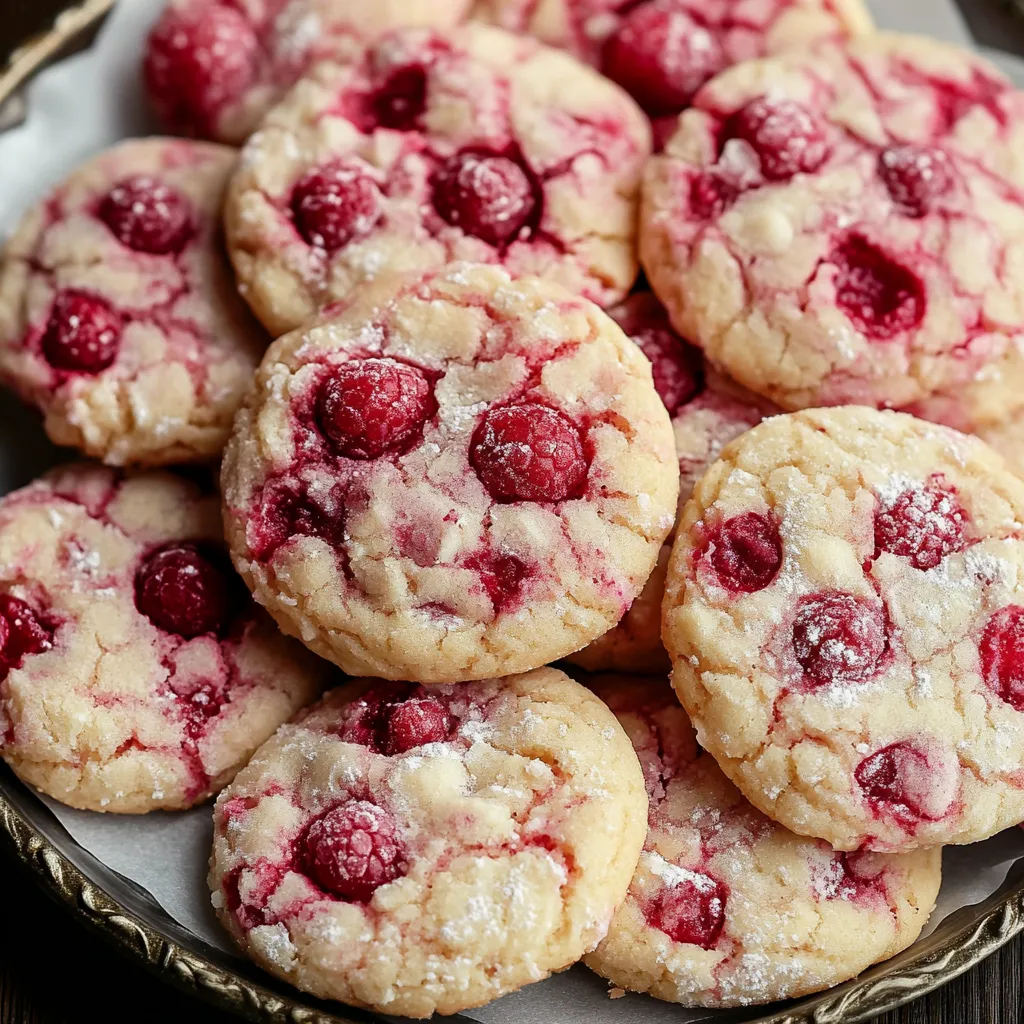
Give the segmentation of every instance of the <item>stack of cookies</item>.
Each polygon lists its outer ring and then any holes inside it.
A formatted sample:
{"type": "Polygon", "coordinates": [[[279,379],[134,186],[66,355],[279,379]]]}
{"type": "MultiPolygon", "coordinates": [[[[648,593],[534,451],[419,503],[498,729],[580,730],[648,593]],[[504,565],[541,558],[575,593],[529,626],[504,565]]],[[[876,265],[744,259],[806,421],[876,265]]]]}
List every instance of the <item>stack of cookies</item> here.
{"type": "Polygon", "coordinates": [[[430,0],[175,0],[150,34],[144,73],[155,111],[178,137],[133,139],[91,159],[27,215],[7,245],[0,277],[0,376],[43,416],[48,436],[93,458],[56,471],[0,501],[0,718],[3,758],[26,783],[75,808],[124,813],[184,809],[215,796],[212,902],[231,937],[260,965],[306,992],[392,1015],[455,1014],[583,961],[613,986],[689,1006],[742,1006],[800,996],[844,981],[913,943],[936,903],[942,845],[977,842],[1024,820],[1024,470],[1024,96],[975,55],[924,39],[874,33],[857,1],[483,0],[430,0]]]}

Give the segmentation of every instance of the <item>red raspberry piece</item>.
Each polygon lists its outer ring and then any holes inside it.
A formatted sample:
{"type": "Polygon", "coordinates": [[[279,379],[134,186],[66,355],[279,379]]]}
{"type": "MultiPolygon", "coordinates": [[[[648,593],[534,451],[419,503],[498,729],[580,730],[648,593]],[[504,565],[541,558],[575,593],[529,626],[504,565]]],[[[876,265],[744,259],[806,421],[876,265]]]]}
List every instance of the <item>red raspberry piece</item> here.
{"type": "Polygon", "coordinates": [[[751,593],[762,590],[774,580],[782,563],[782,544],[777,523],[773,517],[755,512],[748,512],[728,519],[712,532],[710,539],[710,561],[721,583],[729,589],[742,593],[751,593]]]}
{"type": "Polygon", "coordinates": [[[460,228],[466,233],[496,247],[504,247],[521,237],[533,219],[539,205],[538,191],[522,166],[511,158],[483,151],[467,150],[454,155],[443,164],[433,179],[433,204],[438,213],[447,223],[460,228]]]}
{"type": "Polygon", "coordinates": [[[388,721],[385,754],[398,754],[426,744],[441,742],[447,739],[452,725],[451,717],[445,707],[436,699],[427,697],[409,699],[392,707],[388,721]]]}
{"type": "Polygon", "coordinates": [[[948,158],[944,152],[936,148],[909,144],[888,146],[879,156],[878,173],[895,203],[902,207],[907,215],[917,218],[923,217],[932,207],[936,199],[951,189],[953,182],[953,171],[948,158]]]}
{"type": "Polygon", "coordinates": [[[208,683],[189,694],[177,694],[177,703],[184,720],[185,733],[191,740],[198,740],[204,732],[208,722],[219,714],[226,701],[227,695],[222,689],[218,689],[208,683]]]}
{"type": "Polygon", "coordinates": [[[137,571],[135,583],[137,608],[159,628],[187,639],[221,630],[228,618],[228,588],[224,573],[196,548],[187,544],[172,544],[160,549],[149,556],[137,571]]]}
{"type": "Polygon", "coordinates": [[[669,935],[675,942],[699,946],[704,949],[713,949],[723,928],[728,892],[723,884],[701,872],[689,872],[690,877],[685,878],[675,885],[662,891],[645,914],[649,924],[669,935]]]}
{"type": "Polygon", "coordinates": [[[856,780],[868,799],[886,806],[895,813],[908,814],[915,818],[934,819],[935,815],[927,807],[928,795],[932,788],[932,773],[925,753],[908,741],[900,741],[875,752],[861,761],[854,773],[856,780]]]}
{"type": "Polygon", "coordinates": [[[967,514],[953,493],[946,489],[935,487],[907,488],[891,502],[877,511],[875,517],[875,538],[876,552],[884,551],[908,559],[915,568],[922,570],[934,568],[949,554],[964,549],[967,514]]]}
{"type": "Polygon", "coordinates": [[[733,116],[728,127],[729,137],[745,140],[758,155],[763,176],[770,181],[788,180],[798,173],[811,173],[818,170],[831,155],[831,147],[824,127],[812,111],[792,100],[773,101],[764,96],[750,102],[733,116]]]}
{"type": "Polygon", "coordinates": [[[693,96],[702,85],[726,66],[727,59],[716,37],[694,21],[687,12],[670,0],[636,6],[623,20],[619,29],[605,44],[602,56],[602,69],[605,75],[623,87],[653,118],[677,113],[689,104],[693,96]]]}
{"type": "Polygon", "coordinates": [[[427,72],[425,67],[413,64],[397,68],[390,73],[384,84],[379,87],[371,98],[372,116],[378,126],[398,131],[408,131],[414,129],[426,110],[427,96],[427,72]]]}
{"type": "Polygon", "coordinates": [[[983,677],[990,688],[1004,701],[1018,711],[1024,712],[1024,606],[1010,605],[994,613],[986,624],[979,647],[983,677]]]}
{"type": "Polygon", "coordinates": [[[181,193],[150,176],[138,175],[119,181],[102,200],[99,209],[99,216],[121,243],[136,251],[157,255],[180,252],[192,233],[192,218],[187,201],[181,193]]]}
{"type": "Polygon", "coordinates": [[[475,433],[470,454],[471,462],[485,487],[496,500],[505,502],[520,501],[553,502],[579,496],[585,483],[589,467],[578,428],[567,416],[549,407],[533,403],[490,409],[475,433]]]}
{"type": "Polygon", "coordinates": [[[798,661],[805,671],[805,680],[813,686],[827,685],[833,683],[858,683],[866,681],[874,675],[887,646],[886,625],[881,609],[863,598],[844,593],[832,592],[805,597],[800,601],[793,627],[793,648],[798,661]]]}
{"type": "Polygon", "coordinates": [[[156,24],[148,38],[144,64],[144,77],[150,100],[161,121],[175,132],[201,137],[216,135],[216,123],[224,108],[238,101],[253,82],[260,53],[260,45],[253,28],[239,9],[222,3],[202,2],[168,7],[156,24]]]}
{"type": "Polygon", "coordinates": [[[338,161],[307,172],[296,185],[291,198],[291,208],[297,230],[310,245],[329,251],[340,249],[354,239],[364,237],[374,228],[381,216],[381,195],[376,183],[358,169],[338,161]]]}
{"type": "Polygon", "coordinates": [[[407,451],[421,434],[426,422],[436,410],[431,383],[421,369],[386,358],[371,358],[346,362],[334,369],[321,385],[317,400],[317,417],[320,428],[338,453],[351,459],[372,460],[385,455],[407,451]]]}
{"type": "Polygon", "coordinates": [[[849,853],[836,853],[822,877],[818,879],[815,889],[817,895],[826,899],[875,899],[886,896],[885,871],[876,854],[858,851],[849,853]]]}
{"type": "Polygon", "coordinates": [[[701,219],[712,219],[719,216],[734,203],[740,193],[739,187],[715,172],[704,172],[692,181],[690,193],[690,204],[692,212],[701,219]]]}
{"type": "Polygon", "coordinates": [[[704,384],[700,359],[696,351],[679,337],[667,323],[661,324],[653,323],[633,330],[630,336],[651,363],[654,386],[670,415],[675,415],[679,410],[700,393],[704,384]]]}
{"type": "Polygon", "coordinates": [[[296,536],[318,537],[337,547],[344,542],[345,517],[344,488],[340,484],[326,492],[309,490],[301,493],[287,484],[271,484],[264,491],[258,512],[247,529],[247,541],[255,559],[266,562],[287,541],[296,536]]]}
{"type": "Polygon", "coordinates": [[[359,800],[335,808],[313,822],[306,833],[303,845],[305,871],[323,889],[346,900],[368,902],[378,888],[403,876],[407,870],[404,847],[397,835],[397,824],[388,812],[370,802],[359,800]]]}
{"type": "Polygon", "coordinates": [[[5,678],[11,669],[20,667],[25,657],[48,650],[52,647],[52,629],[42,621],[27,603],[6,593],[0,596],[0,678],[5,678]]]}
{"type": "Polygon", "coordinates": [[[467,561],[467,567],[479,572],[483,584],[496,612],[500,613],[517,603],[523,584],[530,576],[529,567],[517,557],[490,552],[474,557],[467,561]]]}
{"type": "Polygon", "coordinates": [[[96,295],[72,289],[57,293],[42,341],[42,352],[48,362],[57,370],[90,374],[96,374],[110,366],[116,358],[120,343],[122,328],[121,318],[106,300],[96,295]]]}
{"type": "Polygon", "coordinates": [[[388,728],[392,710],[408,698],[414,689],[409,684],[402,682],[386,682],[372,688],[343,708],[341,724],[336,731],[342,740],[367,747],[381,754],[386,749],[388,728]]]}
{"type": "Polygon", "coordinates": [[[835,279],[836,304],[860,329],[876,340],[884,340],[917,327],[923,318],[926,304],[923,285],[917,276],[862,237],[852,236],[841,243],[829,259],[837,268],[835,279]]]}

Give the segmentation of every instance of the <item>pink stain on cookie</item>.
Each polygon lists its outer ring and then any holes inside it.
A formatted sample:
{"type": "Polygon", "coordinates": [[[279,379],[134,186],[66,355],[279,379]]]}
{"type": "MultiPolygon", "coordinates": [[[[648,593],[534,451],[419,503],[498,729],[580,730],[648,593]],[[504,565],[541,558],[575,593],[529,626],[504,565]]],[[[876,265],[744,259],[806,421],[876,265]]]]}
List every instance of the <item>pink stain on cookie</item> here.
{"type": "Polygon", "coordinates": [[[317,537],[338,549],[344,540],[346,513],[344,486],[338,484],[325,491],[308,488],[297,482],[271,482],[264,490],[258,508],[247,526],[247,543],[257,561],[267,561],[290,540],[298,536],[317,537]]]}
{"type": "Polygon", "coordinates": [[[475,433],[470,450],[470,460],[481,481],[495,500],[501,502],[529,501],[536,502],[557,502],[579,497],[583,491],[589,466],[579,429],[565,414],[537,402],[489,409],[475,433]]]}
{"type": "Polygon", "coordinates": [[[835,282],[836,304],[860,330],[873,340],[884,341],[917,328],[924,317],[926,302],[923,282],[909,269],[897,262],[880,248],[858,235],[851,235],[838,245],[828,260],[836,267],[835,282]]]}
{"type": "Polygon", "coordinates": [[[720,583],[732,592],[748,594],[763,590],[774,580],[782,564],[782,543],[777,522],[772,516],[755,512],[747,512],[729,519],[712,529],[708,538],[709,559],[720,583]]]}
{"type": "Polygon", "coordinates": [[[770,181],[787,181],[799,173],[813,173],[822,167],[831,154],[832,148],[824,126],[813,111],[795,101],[786,99],[773,100],[763,96],[750,102],[731,117],[726,126],[727,137],[745,140],[757,155],[763,176],[770,181]]]}
{"type": "Polygon", "coordinates": [[[876,511],[874,529],[876,550],[907,558],[916,569],[925,570],[934,568],[947,556],[964,548],[968,516],[953,491],[943,486],[908,487],[876,511]]]}
{"type": "Polygon", "coordinates": [[[99,217],[124,246],[139,252],[155,255],[165,255],[180,252],[193,233],[193,216],[187,199],[178,191],[148,175],[137,175],[122,180],[115,184],[101,201],[98,210],[99,217]]]}
{"type": "Polygon", "coordinates": [[[838,591],[807,596],[801,599],[794,620],[792,631],[792,646],[796,659],[803,669],[805,683],[815,687],[838,683],[853,684],[866,682],[876,675],[888,645],[886,620],[883,610],[876,604],[860,597],[838,591]]]}
{"type": "Polygon", "coordinates": [[[20,668],[26,657],[48,650],[53,646],[53,626],[41,617],[28,603],[9,594],[0,595],[0,679],[6,678],[11,669],[20,668]]]}
{"type": "Polygon", "coordinates": [[[432,384],[422,370],[392,359],[349,360],[337,367],[321,384],[317,399],[317,422],[337,453],[351,459],[370,460],[407,451],[421,435],[426,422],[436,410],[432,384]]]}
{"type": "Polygon", "coordinates": [[[852,902],[875,904],[880,898],[887,899],[885,869],[878,861],[876,855],[869,852],[856,851],[848,853],[835,853],[832,857],[824,871],[816,875],[814,882],[814,895],[828,900],[839,899],[852,902]]]}
{"type": "Polygon", "coordinates": [[[388,717],[384,752],[390,755],[399,754],[427,744],[442,742],[447,739],[452,727],[452,717],[441,702],[431,697],[409,698],[393,706],[388,717]]]}
{"type": "Polygon", "coordinates": [[[693,179],[690,188],[690,207],[694,216],[702,220],[708,220],[719,216],[736,201],[741,192],[740,187],[717,172],[712,171],[701,173],[693,179]]]}
{"type": "Polygon", "coordinates": [[[526,235],[537,218],[542,202],[542,191],[523,164],[506,156],[478,149],[469,149],[453,155],[436,172],[432,185],[433,205],[443,220],[494,247],[503,248],[526,235]]]}
{"type": "Polygon", "coordinates": [[[909,144],[899,144],[887,147],[879,154],[878,173],[893,200],[908,217],[920,218],[931,212],[937,200],[952,189],[954,174],[949,158],[939,148],[909,144]]]}
{"type": "Polygon", "coordinates": [[[380,219],[382,213],[380,189],[370,176],[358,168],[342,161],[337,161],[309,170],[296,184],[291,197],[292,216],[299,234],[312,246],[332,252],[370,233],[380,219]]]}
{"type": "Polygon", "coordinates": [[[158,116],[171,129],[182,134],[202,137],[214,134],[218,118],[226,107],[238,102],[253,83],[261,48],[254,27],[240,10],[225,3],[199,2],[168,7],[149,36],[144,63],[144,75],[148,93],[158,116]]]}
{"type": "Polygon", "coordinates": [[[940,820],[950,810],[955,798],[959,772],[954,759],[926,749],[915,741],[899,741],[883,748],[864,758],[855,769],[854,776],[863,794],[879,813],[886,813],[909,825],[921,820],[940,820]]]}
{"type": "Polygon", "coordinates": [[[110,366],[117,357],[122,333],[122,319],[107,300],[95,294],[75,289],[65,289],[56,295],[41,342],[42,352],[48,363],[56,370],[87,374],[96,374],[110,366]]]}
{"type": "Polygon", "coordinates": [[[684,877],[670,887],[663,889],[645,910],[647,923],[666,934],[677,943],[694,945],[707,950],[714,947],[723,929],[728,893],[724,884],[701,872],[686,871],[684,877]]]}
{"type": "Polygon", "coordinates": [[[671,0],[658,0],[633,8],[623,19],[616,32],[606,40],[601,57],[601,71],[629,92],[652,117],[667,116],[681,111],[705,82],[727,66],[728,60],[716,35],[694,20],[687,11],[671,0]]]}
{"type": "Polygon", "coordinates": [[[223,572],[195,546],[187,544],[172,544],[151,554],[138,569],[135,582],[136,604],[140,612],[145,615],[160,629],[187,639],[222,630],[228,618],[228,586],[223,572]]]}
{"type": "Polygon", "coordinates": [[[990,689],[1003,701],[1019,712],[1024,712],[1024,607],[1014,604],[1001,609],[991,616],[984,629],[979,647],[983,678],[990,689]]]}
{"type": "Polygon", "coordinates": [[[311,823],[302,842],[302,859],[306,873],[327,892],[343,899],[358,902],[369,902],[378,888],[403,876],[407,869],[405,848],[397,834],[397,825],[393,817],[381,807],[364,800],[350,802],[335,808],[311,823]]]}
{"type": "Polygon", "coordinates": [[[505,612],[519,605],[524,584],[530,579],[531,568],[519,558],[513,555],[491,552],[487,552],[475,556],[467,561],[467,567],[476,571],[480,574],[481,581],[497,614],[505,612]]]}

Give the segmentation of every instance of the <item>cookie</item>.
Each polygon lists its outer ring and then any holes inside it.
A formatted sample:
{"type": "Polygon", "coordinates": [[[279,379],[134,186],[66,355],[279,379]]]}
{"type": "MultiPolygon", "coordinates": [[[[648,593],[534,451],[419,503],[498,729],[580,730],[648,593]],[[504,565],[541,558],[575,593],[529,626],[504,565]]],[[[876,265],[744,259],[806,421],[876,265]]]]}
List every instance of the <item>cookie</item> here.
{"type": "Polygon", "coordinates": [[[503,265],[512,273],[542,275],[605,306],[622,299],[637,275],[635,230],[641,169],[650,151],[650,129],[642,113],[623,91],[567,55],[497,29],[473,24],[445,33],[413,30],[389,34],[354,63],[318,65],[267,117],[245,148],[230,187],[225,214],[229,247],[245,296],[258,316],[275,336],[293,329],[330,302],[345,298],[381,273],[430,271],[454,260],[503,265]]]}
{"type": "Polygon", "coordinates": [[[458,264],[427,278],[379,282],[324,319],[280,339],[269,349],[227,449],[222,470],[227,535],[237,569],[282,628],[351,674],[450,683],[531,670],[579,649],[618,622],[646,582],[674,518],[678,475],[670,420],[653,386],[649,363],[609,317],[592,304],[538,278],[513,279],[502,268],[458,264]]]}
{"type": "Polygon", "coordinates": [[[571,965],[603,938],[616,907],[625,895],[643,843],[647,806],[642,773],[625,734],[603,703],[557,670],[546,668],[524,675],[459,687],[429,688],[364,680],[339,689],[266,743],[216,803],[210,882],[217,914],[234,939],[260,966],[309,993],[389,1014],[422,1017],[475,1007],[571,965]]]}
{"type": "Polygon", "coordinates": [[[667,307],[676,328],[738,382],[789,409],[846,403],[903,409],[966,431],[1003,420],[1024,403],[1024,367],[1018,351],[1024,327],[1024,302],[1013,271],[1024,245],[1024,217],[1018,195],[1024,183],[1024,96],[987,63],[968,52],[932,40],[881,34],[808,53],[795,53],[732,68],[703,88],[662,155],[651,162],[645,179],[640,253],[652,287],[667,307]]]}
{"type": "Polygon", "coordinates": [[[171,0],[147,38],[144,63],[144,81],[150,103],[161,122],[172,132],[239,145],[253,131],[266,111],[318,60],[351,60],[367,42],[394,28],[410,26],[446,27],[456,24],[468,11],[470,0],[198,0],[171,0]]]}
{"type": "Polygon", "coordinates": [[[0,501],[0,752],[20,779],[60,802],[87,810],[129,813],[179,809],[201,802],[224,786],[264,740],[297,710],[314,699],[332,670],[293,641],[285,639],[253,604],[230,567],[221,537],[217,498],[175,474],[155,471],[124,476],[110,470],[83,464],[59,469],[0,501]]]}
{"type": "Polygon", "coordinates": [[[626,4],[618,0],[477,0],[473,16],[513,31],[528,32],[552,46],[563,48],[599,68],[606,76],[626,89],[657,123],[664,121],[667,128],[705,82],[735,63],[867,32],[872,28],[871,18],[860,0],[772,0],[741,6],[732,1],[709,3],[704,0],[645,0],[626,4]]]}
{"type": "Polygon", "coordinates": [[[606,938],[583,962],[615,986],[692,1007],[747,1006],[803,996],[848,981],[874,963],[894,956],[917,939],[935,904],[941,878],[941,850],[936,848],[904,854],[838,853],[822,841],[798,836],[765,817],[747,802],[699,745],[689,720],[665,681],[622,676],[595,679],[593,688],[619,718],[641,759],[650,801],[648,836],[626,900],[617,910],[606,938]]]}
{"type": "Polygon", "coordinates": [[[662,634],[673,661],[673,681],[705,747],[752,804],[793,831],[826,839],[838,849],[905,850],[939,844],[976,842],[1024,819],[1024,571],[1024,483],[980,440],[897,413],[851,407],[775,416],[729,446],[699,483],[679,525],[666,588],[662,634]]]}
{"type": "MultiPolygon", "coordinates": [[[[655,387],[672,418],[680,475],[679,507],[680,511],[700,476],[728,442],[758,423],[770,409],[769,404],[723,379],[713,368],[703,367],[698,353],[672,330],[663,308],[651,293],[637,293],[608,312],[651,361],[655,387]]],[[[671,534],[659,554],[658,562],[645,587],[618,625],[566,660],[586,670],[665,674],[671,665],[661,642],[661,607],[672,540],[671,534]]]]}
{"type": "Polygon", "coordinates": [[[21,398],[41,410],[48,434],[56,444],[75,447],[112,465],[165,465],[213,459],[222,451],[236,410],[268,340],[237,295],[221,240],[220,212],[225,186],[237,154],[214,144],[154,138],[123,142],[86,163],[25,216],[5,249],[0,275],[0,376],[21,398]]]}

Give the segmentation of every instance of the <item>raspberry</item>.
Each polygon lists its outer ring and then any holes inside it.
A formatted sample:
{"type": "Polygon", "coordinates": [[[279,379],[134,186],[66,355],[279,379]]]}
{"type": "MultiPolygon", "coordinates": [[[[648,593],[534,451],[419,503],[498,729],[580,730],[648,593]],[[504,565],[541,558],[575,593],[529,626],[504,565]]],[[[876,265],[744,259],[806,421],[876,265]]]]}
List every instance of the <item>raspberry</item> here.
{"type": "Polygon", "coordinates": [[[702,219],[712,219],[719,216],[734,203],[740,193],[739,187],[714,172],[704,172],[692,181],[690,191],[690,205],[694,215],[702,219]]]}
{"type": "Polygon", "coordinates": [[[121,243],[136,251],[157,255],[180,252],[192,233],[192,218],[187,201],[182,194],[150,176],[139,175],[119,181],[102,200],[99,207],[99,216],[121,243]]]}
{"type": "Polygon", "coordinates": [[[90,374],[98,373],[111,365],[117,356],[122,332],[121,318],[104,298],[71,288],[57,294],[41,344],[45,359],[57,370],[90,374]]]}
{"type": "Polygon", "coordinates": [[[467,567],[478,572],[496,613],[501,613],[517,603],[524,582],[529,578],[530,570],[524,562],[515,556],[491,552],[475,556],[467,561],[467,567]]]}
{"type": "Polygon", "coordinates": [[[221,630],[228,616],[228,593],[227,582],[222,571],[195,547],[187,544],[171,544],[151,554],[137,571],[135,583],[137,608],[159,628],[187,639],[221,630]]]}
{"type": "Polygon", "coordinates": [[[923,318],[926,304],[923,286],[919,278],[908,269],[896,263],[884,252],[862,237],[850,236],[837,247],[829,259],[837,268],[835,279],[836,304],[860,329],[873,338],[883,340],[917,327],[923,318]]]}
{"type": "Polygon", "coordinates": [[[949,554],[964,549],[967,514],[952,492],[935,487],[905,489],[891,502],[877,511],[875,517],[875,540],[876,550],[907,558],[916,569],[925,570],[934,568],[949,554]]]}
{"type": "Polygon", "coordinates": [[[908,216],[919,218],[929,212],[937,198],[949,191],[953,183],[953,172],[948,158],[943,151],[931,147],[909,144],[889,146],[879,156],[878,173],[895,203],[899,205],[908,216]]]}
{"type": "Polygon", "coordinates": [[[311,824],[304,838],[303,849],[306,873],[325,890],[344,899],[368,903],[377,889],[403,876],[407,869],[403,845],[397,835],[397,824],[389,813],[369,801],[349,802],[330,811],[311,824]]]}
{"type": "Polygon", "coordinates": [[[388,754],[398,754],[426,744],[441,742],[447,738],[451,728],[451,718],[444,706],[437,700],[429,697],[409,699],[392,707],[389,718],[384,752],[388,754]]]}
{"type": "Polygon", "coordinates": [[[212,684],[207,683],[187,695],[181,694],[177,695],[177,704],[182,715],[186,735],[193,740],[197,740],[202,736],[208,722],[219,714],[226,700],[226,694],[221,690],[216,689],[212,684]]]}
{"type": "Polygon", "coordinates": [[[328,490],[310,489],[301,494],[289,484],[271,484],[264,491],[258,511],[247,531],[247,541],[254,558],[264,562],[270,559],[278,549],[295,536],[318,537],[338,548],[344,541],[345,519],[344,487],[338,485],[328,490]]]}
{"type": "Polygon", "coordinates": [[[661,892],[645,914],[649,924],[669,935],[675,942],[699,946],[704,949],[713,949],[723,928],[728,891],[723,884],[701,872],[686,872],[687,876],[677,884],[661,892]]]}
{"type": "Polygon", "coordinates": [[[217,121],[224,108],[238,101],[253,81],[260,52],[260,44],[252,27],[239,10],[221,3],[204,2],[167,7],[148,38],[144,66],[144,78],[150,99],[160,119],[174,132],[201,137],[214,135],[217,121]]]}
{"type": "Polygon", "coordinates": [[[670,415],[674,415],[702,390],[703,382],[699,355],[678,336],[667,324],[653,323],[631,331],[631,337],[651,363],[654,386],[670,415]]]}
{"type": "Polygon", "coordinates": [[[929,794],[932,789],[932,775],[926,755],[909,742],[901,741],[890,745],[870,755],[861,761],[854,773],[856,780],[868,799],[887,806],[896,813],[907,813],[916,818],[935,818],[929,807],[929,794]]]}
{"type": "Polygon", "coordinates": [[[832,151],[823,126],[809,109],[792,100],[771,101],[764,96],[752,101],[732,116],[727,130],[729,137],[742,139],[752,147],[759,157],[762,173],[769,181],[785,181],[800,173],[812,173],[823,165],[832,151]]]}
{"type": "Polygon", "coordinates": [[[388,728],[392,710],[408,698],[413,691],[411,684],[399,682],[386,682],[373,687],[356,700],[345,706],[337,733],[343,741],[365,746],[379,753],[383,753],[387,745],[388,728]]]}
{"type": "Polygon", "coordinates": [[[0,678],[5,678],[11,669],[20,667],[25,657],[48,650],[52,647],[52,629],[45,625],[26,602],[7,594],[0,596],[0,678]]]}
{"type": "Polygon", "coordinates": [[[833,683],[861,683],[874,675],[887,646],[886,626],[881,609],[863,598],[844,593],[832,592],[805,597],[800,601],[793,627],[793,648],[798,661],[805,671],[805,680],[813,686],[827,685],[833,683]]]}
{"type": "Polygon", "coordinates": [[[1020,605],[1009,605],[994,613],[986,624],[979,647],[983,677],[987,685],[1004,701],[1018,711],[1024,712],[1024,608],[1020,605]]]}
{"type": "Polygon", "coordinates": [[[442,166],[433,179],[433,205],[443,220],[492,246],[504,247],[519,238],[529,226],[540,203],[538,193],[524,168],[512,159],[484,151],[466,150],[451,157],[442,166]]]}
{"type": "Polygon", "coordinates": [[[425,112],[427,97],[427,71],[422,65],[407,65],[393,70],[383,85],[378,88],[371,99],[371,107],[375,123],[382,127],[400,131],[412,130],[425,112]]]}
{"type": "Polygon", "coordinates": [[[371,231],[381,217],[380,191],[372,180],[357,169],[340,162],[336,162],[308,171],[296,185],[292,194],[291,207],[297,230],[310,245],[329,251],[340,249],[354,239],[363,237],[371,231]]]}
{"type": "Polygon", "coordinates": [[[713,531],[710,540],[711,548],[710,561],[722,584],[729,589],[742,593],[751,593],[764,589],[775,579],[782,562],[782,546],[778,525],[774,518],[760,513],[748,512],[729,519],[713,531]]]}
{"type": "Polygon", "coordinates": [[[653,117],[675,114],[687,106],[701,85],[724,68],[728,62],[719,42],[708,30],[694,22],[686,12],[668,0],[636,6],[623,20],[619,29],[605,44],[602,55],[602,69],[605,75],[623,87],[653,117]]]}
{"type": "Polygon", "coordinates": [[[883,863],[876,854],[862,851],[847,853],[836,853],[825,870],[815,883],[816,894],[825,899],[868,899],[887,896],[883,863]]]}
{"type": "Polygon", "coordinates": [[[317,417],[320,428],[338,453],[351,459],[368,460],[407,451],[421,435],[426,421],[437,411],[431,383],[420,369],[387,358],[373,358],[346,362],[334,369],[321,385],[317,400],[317,417]]]}
{"type": "Polygon", "coordinates": [[[560,501],[580,496],[589,468],[578,428],[567,416],[546,406],[534,403],[490,409],[475,433],[470,452],[471,462],[487,490],[497,501],[560,501]]]}

